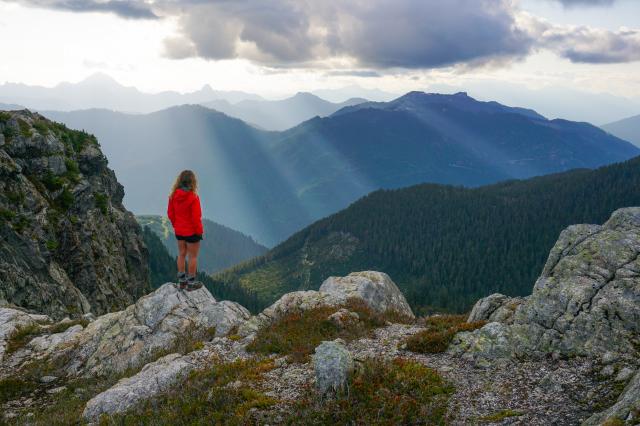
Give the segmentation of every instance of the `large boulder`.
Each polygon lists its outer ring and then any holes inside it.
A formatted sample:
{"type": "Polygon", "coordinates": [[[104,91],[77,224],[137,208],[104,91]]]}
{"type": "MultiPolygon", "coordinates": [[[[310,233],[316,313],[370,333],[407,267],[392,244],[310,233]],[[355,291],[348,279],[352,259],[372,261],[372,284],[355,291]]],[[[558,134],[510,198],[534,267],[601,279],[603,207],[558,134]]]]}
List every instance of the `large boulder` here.
{"type": "Polygon", "coordinates": [[[308,291],[300,291],[288,293],[284,295],[270,306],[265,309],[260,313],[241,325],[238,330],[238,334],[242,336],[248,336],[267,326],[276,322],[286,316],[293,313],[297,313],[321,307],[332,306],[337,306],[341,302],[334,295],[326,293],[321,293],[317,291],[310,290],[308,291]]]}
{"type": "Polygon", "coordinates": [[[480,321],[508,323],[513,323],[513,317],[516,310],[526,299],[518,297],[510,297],[497,293],[495,293],[476,302],[467,320],[468,323],[480,321]]]}
{"type": "Polygon", "coordinates": [[[343,343],[338,341],[324,341],[316,348],[312,360],[315,374],[317,391],[320,395],[324,395],[329,392],[338,392],[346,389],[348,382],[349,374],[353,371],[354,365],[352,354],[346,348],[343,343]]]}
{"type": "Polygon", "coordinates": [[[371,271],[365,271],[361,272],[354,272],[345,277],[330,277],[324,281],[319,290],[320,293],[330,294],[343,303],[352,298],[361,299],[372,309],[381,313],[392,311],[407,317],[414,318],[414,315],[404,296],[396,285],[387,274],[381,272],[371,271]]]}
{"type": "Polygon", "coordinates": [[[387,313],[392,311],[408,318],[415,318],[413,313],[405,298],[396,285],[387,274],[372,271],[350,273],[347,277],[331,277],[325,280],[318,291],[298,291],[285,294],[270,306],[239,327],[238,334],[242,336],[251,336],[260,329],[276,322],[287,315],[321,307],[333,307],[345,304],[351,299],[357,299],[361,300],[374,310],[380,313],[387,313]]]}
{"type": "Polygon", "coordinates": [[[587,225],[571,226],[561,233],[559,240],[551,251],[541,276],[535,284],[532,295],[515,311],[512,325],[505,325],[489,334],[487,328],[497,326],[490,324],[472,333],[460,333],[450,350],[477,357],[491,357],[495,355],[511,354],[538,357],[553,353],[569,356],[588,356],[597,358],[607,352],[615,353],[632,363],[637,362],[640,342],[640,208],[625,208],[615,212],[603,226],[587,225]]]}
{"type": "Polygon", "coordinates": [[[72,340],[66,344],[64,349],[55,353],[52,357],[62,357],[69,360],[66,366],[67,372],[74,375],[103,375],[122,372],[130,368],[138,368],[162,354],[176,352],[196,340],[205,340],[214,336],[224,336],[251,316],[246,309],[237,303],[226,301],[217,302],[205,287],[191,292],[180,291],[168,282],[149,295],[143,297],[123,311],[103,315],[91,323],[82,331],[74,335],[72,340]]]}

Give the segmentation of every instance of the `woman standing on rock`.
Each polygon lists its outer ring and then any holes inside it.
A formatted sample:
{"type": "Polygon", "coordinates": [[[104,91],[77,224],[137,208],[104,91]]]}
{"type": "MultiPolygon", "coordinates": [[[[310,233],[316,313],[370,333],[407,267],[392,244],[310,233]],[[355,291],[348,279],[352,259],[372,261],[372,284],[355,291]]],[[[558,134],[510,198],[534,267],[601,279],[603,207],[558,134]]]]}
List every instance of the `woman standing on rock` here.
{"type": "Polygon", "coordinates": [[[195,173],[190,170],[184,170],[178,175],[173,186],[169,199],[167,213],[173,227],[178,246],[177,266],[178,270],[178,282],[179,288],[191,291],[202,287],[202,282],[196,281],[197,263],[197,258],[203,234],[203,227],[201,217],[201,209],[200,200],[197,194],[197,179],[195,173]],[[185,261],[188,255],[188,275],[185,271],[185,261]]]}

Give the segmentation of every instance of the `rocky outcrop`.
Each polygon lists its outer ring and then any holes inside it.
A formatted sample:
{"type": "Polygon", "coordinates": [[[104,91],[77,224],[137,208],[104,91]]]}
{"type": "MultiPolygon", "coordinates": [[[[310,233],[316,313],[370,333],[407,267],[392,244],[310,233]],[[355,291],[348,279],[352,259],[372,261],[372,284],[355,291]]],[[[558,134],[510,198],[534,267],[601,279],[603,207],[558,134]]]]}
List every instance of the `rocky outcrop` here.
{"type": "Polygon", "coordinates": [[[372,310],[382,313],[392,311],[409,318],[415,318],[405,298],[396,285],[386,273],[370,271],[352,273],[345,277],[331,277],[324,281],[319,291],[300,291],[288,293],[284,295],[261,313],[253,317],[239,328],[239,335],[244,336],[249,336],[258,330],[275,322],[289,314],[327,306],[331,307],[345,304],[351,299],[363,300],[372,310]]]}
{"type": "Polygon", "coordinates": [[[29,314],[20,310],[8,308],[0,308],[0,365],[2,365],[6,352],[8,341],[18,330],[22,328],[36,325],[40,323],[45,323],[50,322],[50,318],[44,315],[29,314]]]}
{"type": "Polygon", "coordinates": [[[347,386],[349,375],[353,370],[354,366],[353,358],[350,352],[345,347],[343,342],[338,340],[322,342],[316,349],[312,359],[316,380],[316,387],[320,395],[324,395],[329,392],[338,392],[344,390],[347,386]]]}
{"type": "Polygon", "coordinates": [[[583,423],[583,426],[595,426],[605,424],[617,424],[613,422],[622,420],[627,422],[627,424],[636,424],[640,423],[640,371],[638,371],[632,380],[628,383],[623,392],[614,405],[602,412],[593,415],[583,423]]]}
{"type": "Polygon", "coordinates": [[[512,324],[492,323],[472,333],[460,333],[451,350],[473,358],[489,358],[515,355],[533,357],[539,357],[554,353],[564,356],[588,356],[598,360],[607,351],[631,362],[637,362],[640,335],[640,207],[617,210],[603,226],[589,225],[572,226],[563,231],[551,252],[542,274],[535,284],[532,295],[515,311],[512,324]]]}
{"type": "Polygon", "coordinates": [[[67,366],[69,374],[102,375],[122,372],[130,368],[138,368],[163,353],[175,352],[195,341],[224,335],[250,317],[250,313],[237,303],[226,301],[217,302],[205,287],[191,292],[184,292],[177,289],[171,284],[165,284],[154,292],[142,298],[135,304],[122,311],[105,315],[90,324],[83,332],[78,334],[72,348],[62,355],[73,361],[67,366]]]}
{"type": "Polygon", "coordinates": [[[498,322],[508,324],[512,323],[514,314],[516,310],[526,299],[517,297],[510,297],[496,293],[478,301],[474,306],[467,320],[470,323],[479,321],[498,322]]]}
{"type": "Polygon", "coordinates": [[[80,315],[91,311],[100,314],[125,308],[149,290],[147,253],[142,238],[141,230],[134,218],[122,205],[123,191],[94,137],[86,133],[70,130],[39,115],[26,111],[0,112],[0,214],[0,302],[22,307],[57,318],[80,315]]]}
{"type": "MultiPolygon", "coordinates": [[[[84,329],[79,325],[71,327],[61,333],[35,337],[21,349],[7,359],[4,366],[19,368],[23,363],[36,362],[45,357],[51,362],[61,366],[65,375],[91,377],[122,373],[129,369],[137,369],[165,354],[189,351],[195,342],[206,341],[218,336],[225,336],[250,317],[250,313],[243,307],[234,302],[224,301],[217,302],[206,288],[190,292],[179,291],[169,282],[124,310],[104,315],[89,323],[84,329]]],[[[11,324],[28,324],[30,319],[22,314],[11,324]]],[[[3,313],[7,309],[0,309],[0,319],[3,313]]]]}
{"type": "Polygon", "coordinates": [[[87,403],[82,416],[88,420],[97,420],[103,414],[111,415],[125,412],[140,403],[168,389],[177,383],[185,379],[190,372],[196,368],[196,364],[192,362],[190,357],[177,354],[170,354],[146,365],[140,372],[131,377],[120,380],[116,385],[94,397],[87,403]]]}
{"type": "Polygon", "coordinates": [[[339,302],[344,303],[350,299],[355,298],[363,300],[370,308],[381,313],[392,311],[404,316],[411,318],[415,317],[411,309],[404,296],[396,285],[387,274],[381,272],[371,271],[365,271],[361,272],[354,272],[345,277],[330,277],[324,281],[318,292],[334,296],[339,302]]]}

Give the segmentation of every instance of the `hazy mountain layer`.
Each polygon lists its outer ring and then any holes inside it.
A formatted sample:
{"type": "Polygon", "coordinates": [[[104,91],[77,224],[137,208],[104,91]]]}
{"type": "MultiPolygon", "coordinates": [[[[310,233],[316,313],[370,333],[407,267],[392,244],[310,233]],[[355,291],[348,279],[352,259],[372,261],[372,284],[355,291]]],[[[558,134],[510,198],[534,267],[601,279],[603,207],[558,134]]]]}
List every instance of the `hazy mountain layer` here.
{"type": "Polygon", "coordinates": [[[266,130],[286,130],[312,118],[318,116],[328,116],[344,107],[359,104],[368,100],[356,97],[340,103],[329,102],[309,93],[299,93],[292,97],[278,101],[256,100],[244,100],[235,104],[230,103],[224,100],[218,100],[202,104],[266,130]]]}
{"type": "Polygon", "coordinates": [[[64,111],[93,108],[103,108],[127,112],[146,113],[181,104],[202,103],[218,99],[230,102],[237,102],[248,99],[259,100],[261,96],[237,91],[215,91],[208,85],[197,91],[185,94],[169,91],[152,94],[142,92],[133,87],[123,86],[107,75],[101,73],[97,73],[78,83],[61,83],[54,87],[31,86],[23,84],[7,83],[0,85],[0,102],[23,105],[31,110],[59,110],[64,111]]]}
{"type": "Polygon", "coordinates": [[[633,143],[637,146],[640,146],[640,114],[635,116],[631,117],[615,122],[602,126],[603,129],[618,137],[629,141],[633,143]]]}
{"type": "Polygon", "coordinates": [[[127,190],[124,204],[138,214],[164,214],[170,186],[177,173],[186,168],[195,170],[201,178],[201,194],[205,217],[250,235],[263,244],[273,245],[317,219],[338,211],[365,194],[380,188],[397,188],[427,182],[476,186],[513,178],[524,178],[577,168],[593,168],[639,155],[638,148],[591,125],[563,120],[548,120],[531,110],[507,107],[493,102],[479,102],[463,94],[444,96],[413,92],[388,103],[367,103],[345,108],[328,117],[315,118],[285,132],[265,132],[220,113],[198,106],[176,107],[146,115],[131,115],[101,110],[46,114],[73,127],[87,129],[99,137],[112,166],[127,190]]]}

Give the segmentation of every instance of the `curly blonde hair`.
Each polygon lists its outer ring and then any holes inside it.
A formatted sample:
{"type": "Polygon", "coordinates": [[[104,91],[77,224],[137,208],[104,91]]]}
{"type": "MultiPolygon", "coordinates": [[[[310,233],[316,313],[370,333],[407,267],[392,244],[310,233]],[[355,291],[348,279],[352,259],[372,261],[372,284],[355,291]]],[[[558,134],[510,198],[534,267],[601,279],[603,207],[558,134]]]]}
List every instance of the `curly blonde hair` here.
{"type": "Polygon", "coordinates": [[[198,184],[196,174],[190,170],[183,170],[177,177],[172,187],[171,195],[179,188],[185,188],[197,194],[198,184]]]}

